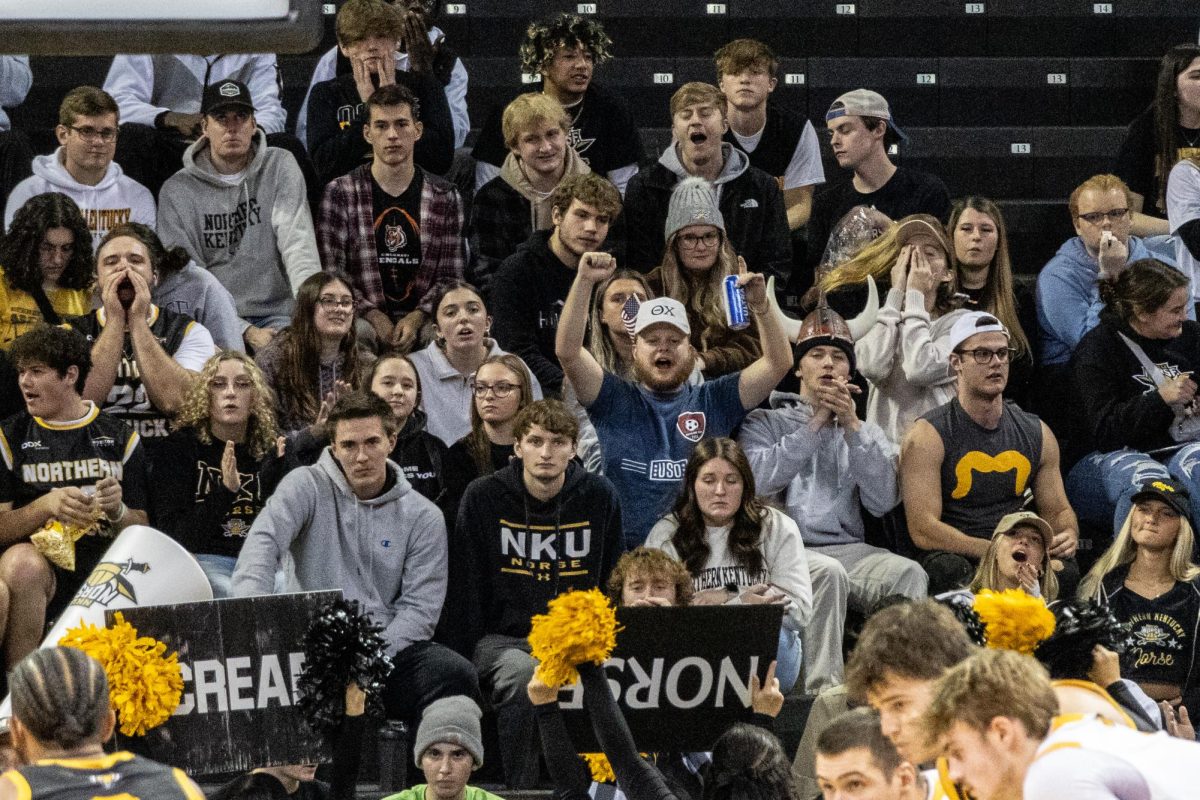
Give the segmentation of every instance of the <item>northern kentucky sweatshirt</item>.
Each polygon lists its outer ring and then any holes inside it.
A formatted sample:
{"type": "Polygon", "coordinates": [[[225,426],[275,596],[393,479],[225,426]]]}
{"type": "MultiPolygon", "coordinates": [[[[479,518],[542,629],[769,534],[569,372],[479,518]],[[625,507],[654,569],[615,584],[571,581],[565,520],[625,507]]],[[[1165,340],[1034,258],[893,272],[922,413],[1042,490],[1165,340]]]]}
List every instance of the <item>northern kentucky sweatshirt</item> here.
{"type": "Polygon", "coordinates": [[[241,318],[292,314],[294,293],[305,279],[321,270],[312,218],[307,201],[303,176],[291,152],[267,146],[264,132],[256,131],[251,161],[238,180],[229,182],[215,170],[210,158],[208,138],[202,137],[185,151],[183,169],[166,181],[160,194],[159,234],[165,247],[182,246],[196,262],[210,270],[233,296],[241,318]]]}
{"type": "Polygon", "coordinates": [[[529,634],[532,616],[545,613],[549,600],[567,591],[604,587],[610,573],[624,549],[619,502],[614,488],[604,477],[592,475],[573,462],[568,465],[563,487],[556,497],[544,502],[533,497],[524,486],[522,462],[515,460],[509,466],[473,481],[464,494],[458,515],[456,541],[461,543],[468,566],[468,585],[452,587],[452,593],[468,593],[479,616],[471,625],[478,634],[493,633],[525,638],[529,634]]]}

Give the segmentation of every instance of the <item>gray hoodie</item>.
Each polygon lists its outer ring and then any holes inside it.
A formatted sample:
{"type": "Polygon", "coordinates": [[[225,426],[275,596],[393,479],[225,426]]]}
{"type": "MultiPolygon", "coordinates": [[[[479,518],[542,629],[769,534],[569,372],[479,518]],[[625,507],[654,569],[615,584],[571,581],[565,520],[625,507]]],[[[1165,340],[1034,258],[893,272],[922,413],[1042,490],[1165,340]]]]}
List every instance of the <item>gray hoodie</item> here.
{"type": "MultiPolygon", "coordinates": [[[[750,166],[749,158],[742,150],[735,148],[730,143],[722,143],[721,147],[724,164],[722,171],[713,182],[717,189],[719,199],[722,185],[736,178],[746,171],[750,166]]],[[[672,142],[663,152],[658,160],[662,165],[681,178],[691,177],[680,161],[677,143],[672,142]]]]}
{"type": "Polygon", "coordinates": [[[294,293],[305,279],[321,270],[311,213],[308,206],[303,176],[292,154],[282,149],[267,146],[265,134],[260,130],[255,135],[252,160],[237,183],[226,182],[211,164],[208,138],[202,137],[185,151],[183,169],[167,180],[161,191],[158,232],[165,246],[182,246],[197,263],[211,271],[233,296],[242,319],[292,314],[294,293]]]}
{"type": "Polygon", "coordinates": [[[846,436],[843,427],[828,423],[815,432],[808,428],[814,408],[799,395],[774,391],[770,398],[771,410],[753,410],[744,420],[739,437],[754,474],[757,491],[764,497],[784,492],[786,514],[799,525],[804,543],[811,546],[863,542],[865,533],[858,501],[872,514],[880,516],[898,505],[897,454],[880,427],[864,420],[858,432],[846,436]]]}
{"type": "Polygon", "coordinates": [[[376,622],[385,626],[384,635],[392,655],[415,642],[431,639],[447,590],[447,536],[443,515],[435,505],[411,488],[399,467],[389,459],[388,468],[396,483],[379,497],[364,501],[357,499],[328,447],[313,466],[297,468],[285,476],[256,519],[241,550],[232,578],[232,596],[252,596],[272,593],[275,573],[288,553],[295,565],[287,591],[342,590],[345,598],[359,601],[376,622]]]}
{"type": "Polygon", "coordinates": [[[201,323],[212,335],[215,344],[222,349],[244,352],[242,332],[233,297],[210,272],[190,261],[180,270],[160,278],[152,293],[153,302],[159,306],[179,314],[184,314],[201,323]]]}

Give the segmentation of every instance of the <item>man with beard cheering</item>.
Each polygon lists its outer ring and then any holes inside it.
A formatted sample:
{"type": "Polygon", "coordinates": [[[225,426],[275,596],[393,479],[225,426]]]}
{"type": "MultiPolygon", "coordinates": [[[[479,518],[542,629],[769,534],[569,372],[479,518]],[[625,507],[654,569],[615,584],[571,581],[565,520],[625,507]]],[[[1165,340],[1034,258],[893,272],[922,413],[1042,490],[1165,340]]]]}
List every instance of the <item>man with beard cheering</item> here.
{"type": "Polygon", "coordinates": [[[745,261],[739,257],[739,284],[756,323],[763,355],[744,369],[694,387],[686,383],[697,355],[689,340],[690,329],[683,305],[664,297],[641,304],[634,315],[629,307],[636,384],[605,372],[583,343],[592,288],[612,275],[617,265],[611,254],[591,252],[582,256],[558,324],[555,354],[596,429],[605,459],[605,475],[612,481],[620,497],[627,548],[639,545],[676,495],[686,462],[695,444],[706,436],[729,436],[748,411],[766,399],[791,366],[791,350],[779,318],[770,312],[763,275],[747,273],[745,261]]]}

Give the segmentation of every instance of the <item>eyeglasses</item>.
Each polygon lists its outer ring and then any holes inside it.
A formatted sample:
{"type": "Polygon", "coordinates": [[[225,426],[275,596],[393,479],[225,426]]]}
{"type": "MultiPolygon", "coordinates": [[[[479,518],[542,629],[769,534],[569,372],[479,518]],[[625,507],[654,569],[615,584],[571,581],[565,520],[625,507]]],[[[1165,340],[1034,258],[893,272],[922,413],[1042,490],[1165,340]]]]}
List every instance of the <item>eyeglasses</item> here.
{"type": "Polygon", "coordinates": [[[483,398],[490,390],[496,398],[501,399],[508,397],[513,391],[520,388],[520,385],[506,382],[500,382],[493,384],[488,384],[476,382],[472,385],[472,390],[475,397],[483,398]]]}
{"type": "Polygon", "coordinates": [[[117,137],[119,129],[113,128],[98,129],[88,126],[67,126],[71,131],[75,132],[78,136],[86,141],[93,141],[97,139],[103,143],[112,143],[117,137]]]}
{"type": "Polygon", "coordinates": [[[966,349],[955,351],[962,355],[971,355],[977,364],[985,365],[991,362],[993,358],[997,359],[1001,364],[1010,362],[1017,352],[1012,348],[1002,348],[995,350],[984,348],[976,348],[974,349],[966,349]]]}
{"type": "Polygon", "coordinates": [[[706,247],[711,247],[715,246],[719,243],[721,234],[717,231],[711,231],[702,235],[688,234],[683,234],[679,236],[679,242],[684,249],[695,250],[702,244],[706,247]]]}
{"type": "Polygon", "coordinates": [[[354,305],[353,298],[345,297],[322,296],[318,298],[317,302],[320,307],[327,310],[338,309],[351,309],[354,305]]]}
{"type": "Polygon", "coordinates": [[[1100,211],[1083,214],[1079,214],[1078,218],[1083,220],[1090,224],[1095,225],[1101,224],[1105,218],[1114,223],[1123,220],[1129,213],[1129,208],[1115,208],[1104,212],[1100,211]]]}

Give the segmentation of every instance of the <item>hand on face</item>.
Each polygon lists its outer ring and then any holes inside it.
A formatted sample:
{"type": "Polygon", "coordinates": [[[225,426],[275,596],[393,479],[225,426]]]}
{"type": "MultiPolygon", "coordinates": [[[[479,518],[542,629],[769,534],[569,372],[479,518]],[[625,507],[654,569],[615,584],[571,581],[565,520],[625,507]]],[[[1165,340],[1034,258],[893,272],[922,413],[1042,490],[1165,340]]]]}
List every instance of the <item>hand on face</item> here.
{"type": "Polygon", "coordinates": [[[913,254],[915,249],[912,245],[905,245],[901,249],[896,261],[891,269],[890,278],[891,288],[896,289],[902,292],[906,290],[908,277],[913,258],[913,254]]]}
{"type": "Polygon", "coordinates": [[[928,296],[935,291],[937,285],[930,265],[923,252],[919,249],[914,247],[912,253],[912,259],[911,266],[908,272],[908,281],[907,288],[921,292],[924,296],[928,296]]]}

